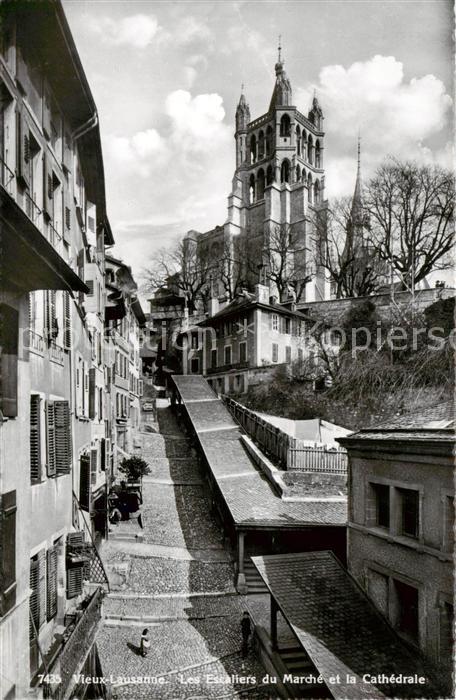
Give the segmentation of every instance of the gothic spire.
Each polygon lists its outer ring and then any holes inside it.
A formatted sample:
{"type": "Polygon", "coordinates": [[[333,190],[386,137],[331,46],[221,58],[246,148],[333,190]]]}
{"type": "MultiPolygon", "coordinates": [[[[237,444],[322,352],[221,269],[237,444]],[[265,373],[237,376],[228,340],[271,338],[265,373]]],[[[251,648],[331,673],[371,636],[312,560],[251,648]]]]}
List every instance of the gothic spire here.
{"type": "Polygon", "coordinates": [[[282,59],[282,54],[281,35],[279,35],[278,56],[278,60],[275,67],[276,80],[269,108],[270,111],[277,106],[292,106],[292,91],[291,84],[284,69],[284,62],[282,59]]]}
{"type": "Polygon", "coordinates": [[[361,137],[358,133],[357,160],[357,171],[355,187],[352,201],[351,214],[352,221],[354,225],[362,225],[364,221],[364,211],[362,193],[361,166],[361,137]]]}
{"type": "Polygon", "coordinates": [[[244,92],[244,83],[241,86],[241,93],[238,105],[236,111],[236,131],[245,130],[247,126],[251,119],[250,114],[250,109],[245,97],[244,92]]]}

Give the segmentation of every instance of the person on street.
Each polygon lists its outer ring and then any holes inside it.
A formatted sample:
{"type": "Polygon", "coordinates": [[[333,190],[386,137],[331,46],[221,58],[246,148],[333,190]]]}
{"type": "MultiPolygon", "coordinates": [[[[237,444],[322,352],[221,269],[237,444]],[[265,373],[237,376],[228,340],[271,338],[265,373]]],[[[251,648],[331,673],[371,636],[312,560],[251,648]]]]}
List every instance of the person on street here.
{"type": "Polygon", "coordinates": [[[244,658],[247,656],[249,639],[251,632],[251,623],[249,613],[245,611],[241,620],[242,645],[242,657],[244,658]]]}
{"type": "Polygon", "coordinates": [[[132,519],[137,518],[140,528],[144,529],[142,520],[141,507],[142,500],[138,492],[134,491],[134,492],[129,494],[129,518],[132,519]]]}
{"type": "Polygon", "coordinates": [[[150,646],[150,639],[149,635],[148,630],[149,629],[145,628],[142,633],[140,643],[140,652],[143,657],[147,656],[150,646]]]}

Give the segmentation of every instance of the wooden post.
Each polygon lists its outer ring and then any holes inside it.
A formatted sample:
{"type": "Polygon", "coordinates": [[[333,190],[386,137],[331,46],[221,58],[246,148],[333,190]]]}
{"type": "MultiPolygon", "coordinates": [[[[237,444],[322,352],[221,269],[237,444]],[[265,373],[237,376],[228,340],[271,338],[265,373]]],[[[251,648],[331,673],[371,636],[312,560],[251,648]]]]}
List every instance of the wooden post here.
{"type": "Polygon", "coordinates": [[[237,585],[237,589],[238,593],[243,594],[247,594],[247,587],[244,570],[244,558],[245,554],[244,549],[245,537],[245,533],[242,531],[238,531],[238,539],[237,543],[238,547],[238,568],[237,585]]]}
{"type": "Polygon", "coordinates": [[[272,651],[277,651],[278,646],[277,641],[278,643],[277,636],[277,615],[278,607],[276,602],[273,596],[271,594],[270,601],[270,619],[271,641],[272,651]]]}

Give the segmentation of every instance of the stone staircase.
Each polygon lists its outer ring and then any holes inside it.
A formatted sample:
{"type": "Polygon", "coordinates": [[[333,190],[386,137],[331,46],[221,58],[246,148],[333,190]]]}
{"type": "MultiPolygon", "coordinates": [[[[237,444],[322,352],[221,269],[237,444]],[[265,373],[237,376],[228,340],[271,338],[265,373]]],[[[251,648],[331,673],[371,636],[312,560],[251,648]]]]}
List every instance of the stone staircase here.
{"type": "MultiPolygon", "coordinates": [[[[301,677],[306,676],[318,677],[319,673],[304,649],[294,642],[290,640],[289,644],[281,644],[278,653],[288,673],[301,677]]],[[[311,682],[302,684],[294,683],[291,686],[296,698],[307,698],[311,699],[331,697],[325,685],[317,682],[311,682]]]]}
{"type": "Polygon", "coordinates": [[[270,593],[267,587],[250,558],[251,557],[246,557],[244,565],[244,570],[246,582],[248,589],[248,594],[259,594],[270,593]]]}

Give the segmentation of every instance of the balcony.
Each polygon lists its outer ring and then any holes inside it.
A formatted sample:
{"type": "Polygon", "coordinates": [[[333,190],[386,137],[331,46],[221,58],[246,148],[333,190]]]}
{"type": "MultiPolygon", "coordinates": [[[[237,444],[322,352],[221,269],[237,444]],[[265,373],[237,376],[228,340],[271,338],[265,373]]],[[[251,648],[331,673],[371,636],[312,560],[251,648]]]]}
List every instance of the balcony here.
{"type": "Polygon", "coordinates": [[[0,159],[1,173],[1,183],[2,185],[10,195],[14,195],[15,176],[14,172],[8,166],[3,159],[0,159]]]}
{"type": "Polygon", "coordinates": [[[40,335],[28,328],[28,349],[33,352],[42,356],[44,353],[45,345],[44,338],[40,335]]]}
{"type": "Polygon", "coordinates": [[[55,343],[55,341],[51,341],[49,345],[49,356],[52,361],[63,366],[64,362],[64,358],[65,354],[63,348],[55,343]]]}
{"type": "Polygon", "coordinates": [[[53,223],[49,220],[47,230],[47,238],[55,250],[63,257],[64,249],[63,241],[63,237],[58,231],[53,223]]]}
{"type": "Polygon", "coordinates": [[[62,637],[50,652],[51,656],[46,665],[48,670],[47,677],[60,679],[59,684],[44,683],[44,696],[56,700],[63,700],[70,697],[79,673],[94,642],[101,619],[101,606],[103,594],[102,588],[98,588],[93,594],[85,599],[74,613],[66,619],[67,623],[62,637]]]}
{"type": "Polygon", "coordinates": [[[41,232],[42,226],[42,212],[41,210],[31,196],[26,190],[23,195],[24,197],[24,208],[25,212],[28,217],[41,232]]]}

